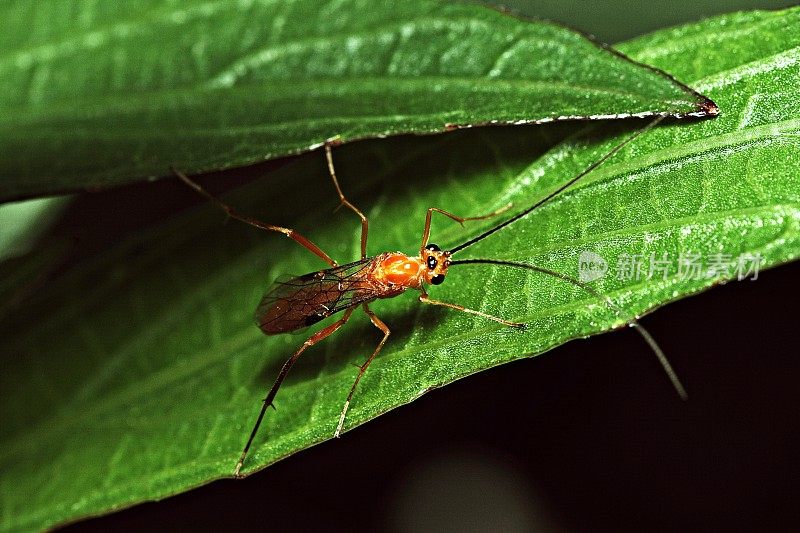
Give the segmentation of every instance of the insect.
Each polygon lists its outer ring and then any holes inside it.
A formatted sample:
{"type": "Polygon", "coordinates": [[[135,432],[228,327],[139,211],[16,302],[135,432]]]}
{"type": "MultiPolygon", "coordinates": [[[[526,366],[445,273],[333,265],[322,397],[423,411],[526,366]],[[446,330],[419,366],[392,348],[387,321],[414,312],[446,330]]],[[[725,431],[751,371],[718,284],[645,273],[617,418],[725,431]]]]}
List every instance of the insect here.
{"type": "Polygon", "coordinates": [[[383,336],[371,355],[361,365],[344,403],[334,436],[338,437],[342,430],[346,415],[358,383],[391,334],[391,330],[371,309],[369,304],[374,300],[395,297],[410,289],[419,291],[419,302],[441,306],[478,316],[514,328],[523,329],[525,324],[508,320],[452,303],[430,298],[425,287],[443,283],[450,268],[456,265],[483,264],[526,269],[553,276],[579,287],[601,300],[630,326],[635,328],[653,350],[679,395],[685,399],[686,393],[663,352],[649,333],[634,319],[625,319],[623,311],[608,298],[585,284],[561,273],[525,263],[495,259],[453,259],[454,255],[520,219],[556,196],[598,167],[628,144],[658,123],[662,118],[658,118],[633,134],[583,171],[529,207],[449,250],[444,250],[429,242],[432,214],[438,213],[462,224],[467,221],[483,220],[499,216],[511,206],[480,216],[462,217],[435,207],[428,208],[418,254],[410,255],[400,252],[384,252],[372,257],[367,256],[368,218],[345,197],[335,173],[332,154],[332,143],[325,143],[325,153],[329,173],[342,205],[355,213],[361,220],[360,260],[340,265],[314,243],[294,230],[265,223],[238,212],[179,171],[172,169],[182,181],[217,205],[231,217],[261,229],[282,233],[295,241],[328,264],[329,268],[274,283],[261,300],[255,314],[256,321],[263,334],[272,335],[299,330],[343,311],[341,318],[311,335],[284,364],[263,402],[258,417],[235,467],[234,476],[238,477],[267,409],[272,403],[283,381],[293,365],[305,350],[331,335],[348,321],[356,309],[360,307],[383,336]]]}

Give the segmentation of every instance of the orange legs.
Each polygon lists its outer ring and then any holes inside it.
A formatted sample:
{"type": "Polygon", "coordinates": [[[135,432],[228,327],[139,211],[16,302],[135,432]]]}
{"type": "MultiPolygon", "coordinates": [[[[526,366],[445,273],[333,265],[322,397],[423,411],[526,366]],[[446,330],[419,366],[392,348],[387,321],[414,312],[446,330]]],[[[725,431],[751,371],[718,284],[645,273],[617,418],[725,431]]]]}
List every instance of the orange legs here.
{"type": "MultiPolygon", "coordinates": [[[[186,184],[225,211],[230,217],[260,229],[282,233],[296,242],[333,267],[339,264],[309,239],[292,229],[268,224],[240,213],[234,208],[208,192],[197,183],[176,169],[172,168],[173,173],[186,184]]],[[[368,218],[344,196],[335,173],[331,149],[331,143],[325,143],[325,153],[328,170],[342,205],[352,210],[361,220],[362,231],[361,236],[361,258],[365,259],[366,253],[368,230],[368,218]]]]}
{"type": "MultiPolygon", "coordinates": [[[[344,311],[344,316],[339,320],[311,335],[289,359],[285,361],[275,381],[266,396],[255,423],[234,470],[234,475],[238,477],[251,446],[265,415],[267,407],[271,406],[282,383],[293,365],[305,350],[326,338],[336,331],[350,319],[356,307],[351,307],[344,311]]],[[[198,184],[179,171],[172,169],[176,176],[193,189],[207,198],[223,210],[231,217],[260,229],[282,233],[292,239],[331,266],[338,266],[335,261],[310,240],[291,229],[265,223],[240,213],[232,207],[209,193],[198,184]]],[[[374,351],[360,367],[343,406],[334,436],[338,437],[341,434],[349,407],[358,384],[369,366],[383,348],[391,332],[388,326],[375,315],[366,303],[361,306],[373,325],[382,332],[383,336],[374,351]]],[[[333,162],[331,144],[325,146],[325,153],[328,170],[341,204],[355,213],[361,219],[361,233],[360,246],[361,258],[365,259],[367,254],[368,218],[346,198],[337,179],[333,162]]],[[[508,206],[483,216],[471,217],[459,217],[448,212],[437,208],[430,208],[427,212],[420,255],[425,255],[425,247],[429,240],[432,212],[438,212],[461,224],[466,221],[487,219],[504,212],[512,206],[508,206]]],[[[420,297],[421,302],[450,308],[486,318],[508,326],[521,327],[522,325],[454,304],[433,300],[423,291],[420,297]]]]}
{"type": "Polygon", "coordinates": [[[348,321],[355,308],[346,309],[344,316],[340,319],[309,337],[303,344],[283,365],[276,380],[265,398],[258,417],[234,470],[234,476],[239,478],[241,469],[250,447],[266,412],[267,407],[271,406],[274,399],[284,379],[293,365],[302,353],[308,348],[323,340],[333,333],[348,321]]]}
{"type": "Polygon", "coordinates": [[[335,173],[330,143],[325,143],[325,152],[328,170],[340,199],[341,205],[350,209],[360,218],[362,228],[360,246],[361,244],[361,259],[365,259],[367,255],[366,251],[368,234],[368,219],[360,210],[347,200],[342,191],[335,173]]]}
{"type": "MultiPolygon", "coordinates": [[[[377,317],[367,304],[363,304],[363,308],[365,312],[369,317],[372,324],[383,333],[383,337],[373,352],[362,365],[359,366],[359,372],[351,387],[345,403],[344,403],[338,424],[333,437],[339,437],[343,428],[347,413],[356,388],[362,377],[371,363],[380,352],[392,332],[387,325],[377,317]]],[[[513,322],[478,311],[470,309],[460,305],[430,299],[424,291],[418,299],[422,302],[428,304],[441,306],[482,317],[511,327],[520,328],[524,328],[526,324],[513,322]]]]}
{"type": "Polygon", "coordinates": [[[197,183],[189,178],[181,172],[173,168],[173,173],[185,183],[225,211],[231,217],[255,227],[263,230],[280,232],[292,239],[318,257],[333,267],[338,265],[333,259],[310,240],[295,231],[291,229],[273,225],[262,222],[254,218],[241,214],[232,207],[211,194],[204,189],[197,183]]]}
{"type": "Polygon", "coordinates": [[[418,300],[423,303],[445,307],[470,314],[482,317],[502,324],[508,326],[518,328],[524,328],[525,324],[510,321],[484,313],[479,311],[473,310],[457,304],[430,299],[427,293],[423,291],[418,300]]]}
{"type": "Polygon", "coordinates": [[[494,217],[503,213],[512,207],[511,202],[505,206],[497,210],[485,215],[472,217],[460,217],[438,208],[434,207],[429,208],[427,211],[424,229],[422,239],[422,243],[420,247],[420,255],[425,256],[425,248],[429,241],[431,221],[433,212],[437,212],[452,219],[462,225],[466,221],[471,221],[488,219],[494,217]]]}
{"type": "Polygon", "coordinates": [[[383,337],[373,352],[369,357],[359,368],[359,372],[353,384],[352,385],[345,403],[343,407],[337,427],[335,431],[334,436],[338,438],[342,430],[346,415],[357,385],[370,364],[382,349],[391,332],[387,325],[377,317],[369,308],[367,304],[363,304],[363,308],[365,312],[369,317],[373,325],[383,333],[383,337]]]}
{"type": "MultiPolygon", "coordinates": [[[[235,468],[234,475],[238,477],[252,443],[263,420],[267,407],[271,405],[283,381],[295,362],[306,349],[323,340],[337,330],[349,320],[355,308],[346,309],[342,318],[311,336],[283,365],[274,383],[265,398],[257,419],[235,468]]],[[[292,239],[331,266],[337,266],[337,262],[310,240],[292,229],[269,224],[240,213],[234,208],[208,192],[197,183],[178,170],[172,169],[175,175],[190,187],[211,201],[233,218],[260,229],[282,233],[292,239]]],[[[342,205],[353,211],[361,220],[361,259],[366,258],[366,252],[368,233],[368,218],[345,197],[335,174],[331,148],[331,144],[325,144],[325,153],[328,170],[342,205]]],[[[380,351],[389,335],[389,328],[364,304],[364,309],[373,324],[384,333],[383,339],[368,360],[360,367],[360,371],[350,391],[337,428],[336,435],[340,433],[347,409],[354,393],[357,384],[368,366],[380,351]]]]}

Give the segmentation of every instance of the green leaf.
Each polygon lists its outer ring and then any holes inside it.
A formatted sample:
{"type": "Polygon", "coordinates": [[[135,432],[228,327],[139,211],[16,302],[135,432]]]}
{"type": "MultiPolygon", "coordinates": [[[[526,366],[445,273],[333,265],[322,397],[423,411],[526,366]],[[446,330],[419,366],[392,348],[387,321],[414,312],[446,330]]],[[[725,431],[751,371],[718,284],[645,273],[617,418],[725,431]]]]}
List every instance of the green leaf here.
{"type": "Polygon", "coordinates": [[[669,77],[631,61],[573,31],[554,24],[522,20],[485,7],[420,0],[394,2],[293,0],[234,2],[221,0],[110,2],[87,0],[43,0],[36,2],[3,2],[0,11],[7,30],[0,39],[0,154],[0,199],[116,184],[166,175],[171,165],[191,173],[239,166],[312,149],[335,135],[347,140],[410,133],[429,133],[473,124],[535,122],[566,118],[660,113],[678,115],[709,112],[714,104],[669,77]]]}
{"type": "Polygon", "coordinates": [[[34,246],[37,239],[61,213],[69,201],[69,197],[56,197],[8,203],[0,206],[0,226],[4,230],[0,235],[0,261],[26,253],[34,246]]]}
{"type": "MultiPolygon", "coordinates": [[[[252,323],[252,313],[267,283],[280,273],[298,274],[321,268],[324,264],[287,239],[236,223],[222,224],[225,215],[203,203],[189,213],[125,239],[101,255],[88,258],[45,287],[0,324],[0,351],[6,356],[0,382],[6,400],[0,405],[0,491],[3,529],[35,529],[169,495],[230,474],[266,391],[283,361],[304,341],[304,335],[263,336],[252,323]]],[[[624,51],[679,73],[721,105],[722,114],[714,120],[664,123],[632,144],[558,199],[462,253],[462,258],[481,256],[522,260],[575,276],[580,252],[589,250],[607,260],[610,272],[591,285],[633,316],[736,276],[683,279],[676,272],[679,255],[760,255],[763,269],[800,256],[800,88],[800,8],[783,12],[734,14],[645,37],[625,46],[624,51]],[[625,279],[618,267],[627,258],[652,255],[674,261],[666,279],[625,279]]],[[[594,161],[643,123],[627,121],[578,131],[578,125],[470,130],[442,136],[355,143],[335,150],[337,169],[347,196],[371,218],[370,251],[413,250],[418,246],[425,207],[437,206],[467,215],[489,211],[510,201],[523,208],[594,161]],[[536,156],[566,134],[569,141],[536,156]]],[[[462,313],[420,305],[411,294],[373,304],[374,311],[392,328],[393,335],[360,384],[345,425],[348,430],[439,386],[492,366],[543,352],[570,339],[604,331],[625,322],[601,301],[562,281],[534,273],[477,266],[453,267],[444,285],[431,288],[431,296],[530,324],[525,331],[512,330],[462,313]]],[[[379,334],[359,311],[347,327],[303,356],[289,375],[256,440],[245,470],[253,471],[332,436],[342,404],[360,363],[379,341],[379,334]]],[[[356,258],[360,226],[351,212],[329,213],[338,204],[318,151],[226,198],[253,216],[299,229],[342,262],[356,258]]],[[[475,234],[489,222],[462,227],[436,218],[432,240],[446,248],[475,234]]]]}

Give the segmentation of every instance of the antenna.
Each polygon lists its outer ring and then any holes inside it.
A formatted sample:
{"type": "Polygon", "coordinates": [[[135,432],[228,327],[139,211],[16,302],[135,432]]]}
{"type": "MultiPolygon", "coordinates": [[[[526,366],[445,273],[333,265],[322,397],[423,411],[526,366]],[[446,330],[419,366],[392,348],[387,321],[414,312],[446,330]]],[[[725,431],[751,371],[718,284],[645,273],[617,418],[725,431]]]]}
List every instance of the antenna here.
{"type": "Polygon", "coordinates": [[[534,210],[552,199],[600,166],[627,145],[654,127],[664,119],[664,116],[659,116],[641,129],[637,131],[615,147],[580,173],[543,198],[539,200],[527,209],[519,213],[461,244],[450,249],[451,255],[472,245],[529,214],[534,210]]]}
{"type": "MultiPolygon", "coordinates": [[[[522,268],[538,272],[552,276],[577,286],[597,298],[602,299],[611,310],[630,327],[634,328],[654,352],[658,360],[680,398],[685,401],[688,397],[686,391],[663,351],[649,332],[635,318],[626,318],[622,309],[613,302],[610,298],[578,280],[556,271],[521,262],[491,259],[466,259],[464,260],[452,260],[449,265],[468,264],[486,264],[522,268]]],[[[660,123],[665,117],[661,115],[634,133],[580,173],[523,211],[498,224],[475,237],[468,240],[450,250],[451,255],[476,243],[520,219],[554,198],[568,188],[600,166],[630,143],[660,123]]]]}
{"type": "Polygon", "coordinates": [[[678,395],[684,401],[688,399],[686,391],[663,351],[652,336],[635,318],[629,319],[625,317],[622,309],[613,302],[608,296],[577,280],[559,272],[525,263],[510,261],[490,259],[467,259],[465,260],[453,260],[449,265],[466,264],[489,264],[528,269],[555,277],[579,287],[597,298],[602,299],[617,316],[626,322],[628,326],[634,328],[650,347],[652,349],[678,395]]]}

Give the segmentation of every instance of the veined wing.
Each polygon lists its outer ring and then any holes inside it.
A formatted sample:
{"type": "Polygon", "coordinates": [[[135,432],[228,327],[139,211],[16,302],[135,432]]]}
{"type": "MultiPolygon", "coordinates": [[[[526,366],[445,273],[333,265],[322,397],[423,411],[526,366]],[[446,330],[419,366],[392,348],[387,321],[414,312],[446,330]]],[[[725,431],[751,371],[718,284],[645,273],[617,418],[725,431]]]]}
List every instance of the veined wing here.
{"type": "Polygon", "coordinates": [[[374,267],[372,257],[358,261],[296,277],[280,278],[275,281],[260,301],[255,314],[256,323],[265,334],[274,334],[293,331],[309,326],[343,310],[379,297],[380,292],[368,278],[374,267]]]}

